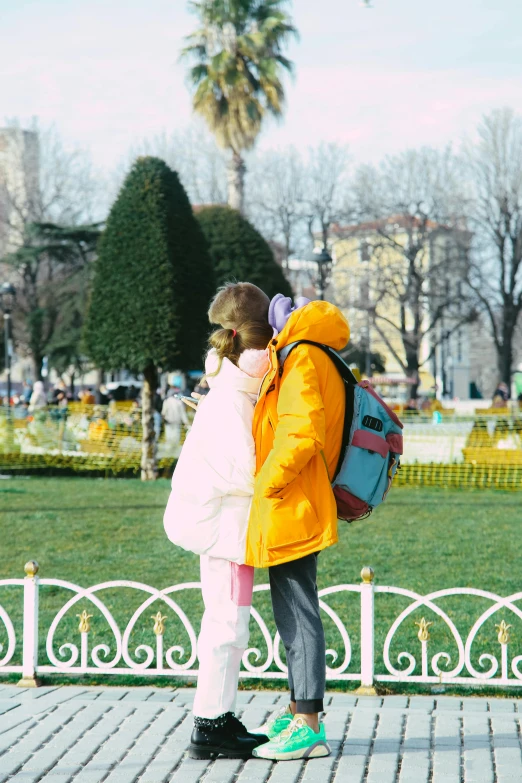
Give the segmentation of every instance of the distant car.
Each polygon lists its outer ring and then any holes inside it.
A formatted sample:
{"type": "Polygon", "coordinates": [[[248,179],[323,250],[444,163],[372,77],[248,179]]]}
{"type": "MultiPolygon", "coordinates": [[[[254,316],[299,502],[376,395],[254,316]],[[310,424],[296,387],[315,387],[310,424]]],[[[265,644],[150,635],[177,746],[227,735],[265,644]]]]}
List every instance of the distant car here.
{"type": "Polygon", "coordinates": [[[117,402],[135,399],[138,396],[143,384],[142,381],[133,380],[131,381],[116,381],[105,384],[105,387],[108,395],[109,395],[117,402]]]}

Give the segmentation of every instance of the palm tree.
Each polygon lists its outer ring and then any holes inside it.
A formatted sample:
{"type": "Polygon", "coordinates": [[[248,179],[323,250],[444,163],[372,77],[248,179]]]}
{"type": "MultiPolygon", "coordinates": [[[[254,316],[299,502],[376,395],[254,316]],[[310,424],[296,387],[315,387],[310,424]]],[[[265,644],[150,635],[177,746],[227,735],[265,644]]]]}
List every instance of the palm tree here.
{"type": "Polygon", "coordinates": [[[245,165],[241,153],[252,147],[261,129],[262,121],[267,114],[281,117],[284,100],[284,91],[281,79],[283,71],[292,71],[292,63],[281,52],[289,37],[298,34],[291,20],[282,7],[287,0],[191,0],[190,8],[199,16],[201,27],[186,39],[187,45],[182,52],[182,57],[190,57],[194,63],[190,70],[190,76],[196,89],[193,100],[193,109],[204,118],[220,146],[232,152],[228,172],[228,203],[232,208],[243,211],[245,165]]]}

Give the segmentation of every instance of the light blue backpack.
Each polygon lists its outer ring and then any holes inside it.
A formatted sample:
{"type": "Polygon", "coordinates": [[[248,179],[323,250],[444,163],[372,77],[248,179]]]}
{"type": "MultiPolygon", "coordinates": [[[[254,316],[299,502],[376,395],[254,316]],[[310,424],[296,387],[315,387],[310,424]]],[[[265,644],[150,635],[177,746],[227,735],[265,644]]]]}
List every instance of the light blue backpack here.
{"type": "Polygon", "coordinates": [[[402,424],[396,415],[376,393],[367,380],[358,382],[348,366],[337,352],[328,346],[310,341],[302,340],[287,345],[278,353],[281,372],[286,359],[293,349],[302,344],[314,345],[324,351],[334,363],[345,383],[346,399],[346,409],[340,458],[332,483],[337,505],[338,517],[348,522],[368,516],[374,508],[385,500],[396,472],[400,465],[400,456],[403,451],[402,424]]]}

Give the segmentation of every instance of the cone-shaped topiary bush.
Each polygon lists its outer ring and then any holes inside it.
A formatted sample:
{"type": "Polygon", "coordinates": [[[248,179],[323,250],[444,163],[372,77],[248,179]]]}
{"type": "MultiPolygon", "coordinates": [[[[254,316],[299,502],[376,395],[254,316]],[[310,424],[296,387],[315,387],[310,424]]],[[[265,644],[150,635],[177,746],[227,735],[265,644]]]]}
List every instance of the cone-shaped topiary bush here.
{"type": "Polygon", "coordinates": [[[217,286],[232,280],[250,282],[258,286],[270,297],[278,293],[292,295],[291,288],[265,239],[240,213],[226,206],[210,206],[201,208],[196,215],[207,241],[214,266],[217,286]]]}
{"type": "Polygon", "coordinates": [[[155,471],[152,400],[157,386],[157,370],[188,369],[201,366],[208,329],[207,308],[215,288],[214,272],[204,237],[178,176],[161,159],[146,157],[137,160],[127,177],[111,210],[99,244],[85,333],[88,351],[97,365],[108,370],[124,368],[143,373],[144,383],[142,396],[143,426],[142,478],[152,478],[155,471]]]}

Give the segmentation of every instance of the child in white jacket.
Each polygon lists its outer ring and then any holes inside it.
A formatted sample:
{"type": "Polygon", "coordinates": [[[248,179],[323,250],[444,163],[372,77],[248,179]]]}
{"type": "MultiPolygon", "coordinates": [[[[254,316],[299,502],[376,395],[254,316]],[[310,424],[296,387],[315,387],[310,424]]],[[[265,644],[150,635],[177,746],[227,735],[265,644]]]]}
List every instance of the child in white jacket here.
{"type": "Polygon", "coordinates": [[[254,575],[254,569],[244,564],[248,518],[254,488],[255,454],[252,426],[254,407],[262,380],[269,367],[267,346],[273,335],[268,322],[252,321],[236,329],[219,329],[212,334],[205,369],[210,391],[201,401],[174,472],[171,492],[164,518],[164,526],[169,539],[180,547],[200,555],[202,593],[205,607],[198,644],[199,672],[194,708],[195,723],[189,754],[194,758],[212,758],[220,754],[232,758],[248,758],[256,746],[268,740],[263,735],[251,735],[234,715],[241,658],[247,646],[254,575]]]}

